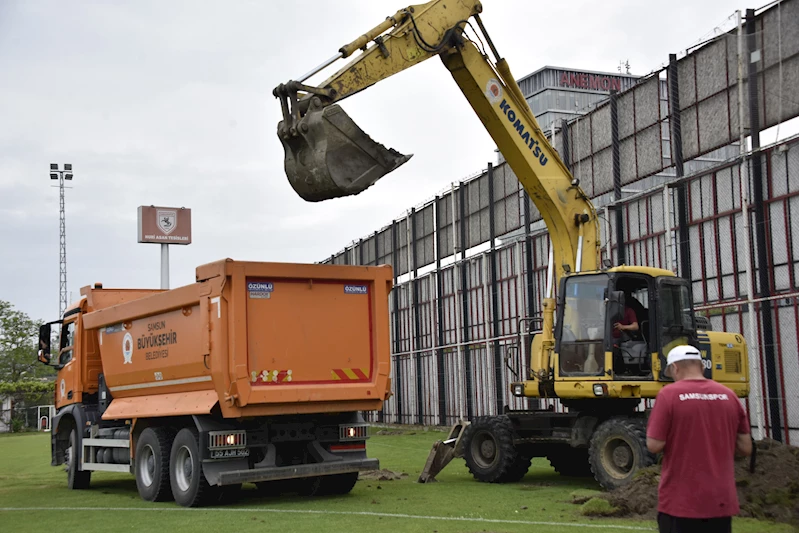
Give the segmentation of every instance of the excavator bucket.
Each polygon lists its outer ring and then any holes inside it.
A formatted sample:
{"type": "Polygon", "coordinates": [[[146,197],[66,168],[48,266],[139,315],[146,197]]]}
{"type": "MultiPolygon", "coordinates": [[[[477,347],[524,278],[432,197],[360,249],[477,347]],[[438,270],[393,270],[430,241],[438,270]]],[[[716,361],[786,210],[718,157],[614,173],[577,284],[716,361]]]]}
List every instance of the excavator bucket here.
{"type": "MultiPolygon", "coordinates": [[[[410,159],[411,155],[404,155],[375,142],[359,128],[339,105],[321,107],[312,105],[303,118],[296,125],[296,135],[280,137],[285,151],[285,172],[294,190],[306,201],[314,202],[358,194],[369,187],[386,174],[394,170],[410,159]]],[[[277,130],[282,131],[282,121],[277,130]]]]}
{"type": "Polygon", "coordinates": [[[460,442],[464,430],[469,424],[469,422],[459,421],[451,428],[448,438],[442,441],[438,441],[434,444],[423,469],[418,479],[418,483],[427,483],[436,482],[435,476],[439,474],[455,457],[462,457],[460,442]]]}

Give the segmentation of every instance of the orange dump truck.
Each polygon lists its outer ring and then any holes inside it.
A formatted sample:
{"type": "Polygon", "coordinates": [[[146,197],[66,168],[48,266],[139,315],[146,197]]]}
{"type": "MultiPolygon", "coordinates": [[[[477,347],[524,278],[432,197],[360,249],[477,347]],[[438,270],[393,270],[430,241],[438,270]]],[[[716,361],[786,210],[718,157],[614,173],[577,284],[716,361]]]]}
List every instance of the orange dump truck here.
{"type": "Polygon", "coordinates": [[[105,289],[99,284],[81,289],[82,300],[68,309],[61,320],[41,326],[39,360],[58,368],[52,436],[52,466],[66,464],[70,489],[88,489],[92,470],[134,473],[140,497],[152,501],[173,499],[183,506],[195,506],[215,502],[251,481],[269,493],[287,489],[311,495],[345,493],[352,489],[359,471],[378,468],[378,461],[366,456],[367,426],[359,412],[380,409],[390,390],[388,299],[393,276],[389,266],[371,267],[240,262],[225,260],[197,267],[195,284],[171,290],[105,289]],[[52,324],[60,324],[59,348],[50,350],[52,324]]]}

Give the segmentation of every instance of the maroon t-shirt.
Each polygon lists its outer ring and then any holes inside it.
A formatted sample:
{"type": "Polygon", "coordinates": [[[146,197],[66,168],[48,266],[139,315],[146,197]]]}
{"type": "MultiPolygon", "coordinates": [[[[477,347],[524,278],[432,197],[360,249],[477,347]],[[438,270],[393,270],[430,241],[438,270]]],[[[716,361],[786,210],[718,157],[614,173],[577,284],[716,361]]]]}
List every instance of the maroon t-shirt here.
{"type": "Polygon", "coordinates": [[[734,457],[737,434],[749,434],[749,423],[743,407],[733,391],[714,380],[680,380],[663,388],[658,394],[648,422],[647,436],[665,443],[659,491],[658,511],[677,517],[690,518],[708,518],[734,516],[739,512],[734,470],[734,457]]]}
{"type": "MultiPolygon", "coordinates": [[[[629,307],[625,308],[623,319],[619,322],[623,325],[630,325],[637,322],[637,317],[633,309],[629,307]]],[[[613,337],[617,339],[621,337],[622,332],[614,328],[612,332],[613,337]]]]}

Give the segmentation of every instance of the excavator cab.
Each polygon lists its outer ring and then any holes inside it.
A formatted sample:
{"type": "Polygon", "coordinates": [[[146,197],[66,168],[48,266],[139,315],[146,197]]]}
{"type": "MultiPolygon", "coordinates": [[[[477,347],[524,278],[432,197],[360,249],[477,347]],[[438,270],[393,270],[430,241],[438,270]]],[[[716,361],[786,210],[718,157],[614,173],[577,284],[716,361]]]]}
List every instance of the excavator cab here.
{"type": "Polygon", "coordinates": [[[557,374],[554,379],[585,379],[610,377],[620,380],[657,380],[652,368],[662,367],[669,348],[682,343],[698,345],[697,330],[691,304],[690,290],[685,282],[673,276],[653,277],[643,273],[627,272],[599,272],[567,276],[561,284],[556,329],[557,374]]]}
{"type": "MultiPolygon", "coordinates": [[[[411,158],[372,140],[348,115],[339,105],[324,105],[322,97],[312,96],[302,101],[307,109],[301,119],[290,113],[284,113],[284,120],[278,124],[278,135],[285,151],[284,164],[286,175],[291,185],[300,197],[310,202],[317,202],[360,193],[388,173],[392,172],[411,158]]],[[[277,97],[294,102],[300,106],[296,91],[289,90],[290,83],[275,90],[277,97]]],[[[283,103],[284,110],[289,110],[289,103],[283,103]]]]}

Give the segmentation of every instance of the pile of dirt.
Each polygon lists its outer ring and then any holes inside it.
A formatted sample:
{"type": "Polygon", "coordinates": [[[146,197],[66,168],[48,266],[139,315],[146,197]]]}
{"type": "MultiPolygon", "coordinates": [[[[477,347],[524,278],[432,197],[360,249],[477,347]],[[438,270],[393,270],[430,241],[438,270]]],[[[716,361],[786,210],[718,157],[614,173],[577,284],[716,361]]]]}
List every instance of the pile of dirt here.
{"type": "Polygon", "coordinates": [[[386,469],[382,469],[380,470],[373,470],[360,472],[358,478],[360,480],[392,481],[404,479],[408,477],[407,473],[394,472],[386,469]]]}
{"type": "MultiPolygon", "coordinates": [[[[799,524],[799,448],[768,439],[756,442],[756,464],[754,473],[750,472],[750,459],[736,460],[735,472],[739,503],[741,509],[740,516],[799,524]]],[[[656,517],[658,497],[657,493],[660,476],[660,466],[656,465],[639,472],[631,483],[624,487],[603,495],[617,510],[617,516],[626,516],[651,519],[656,517]]]]}

